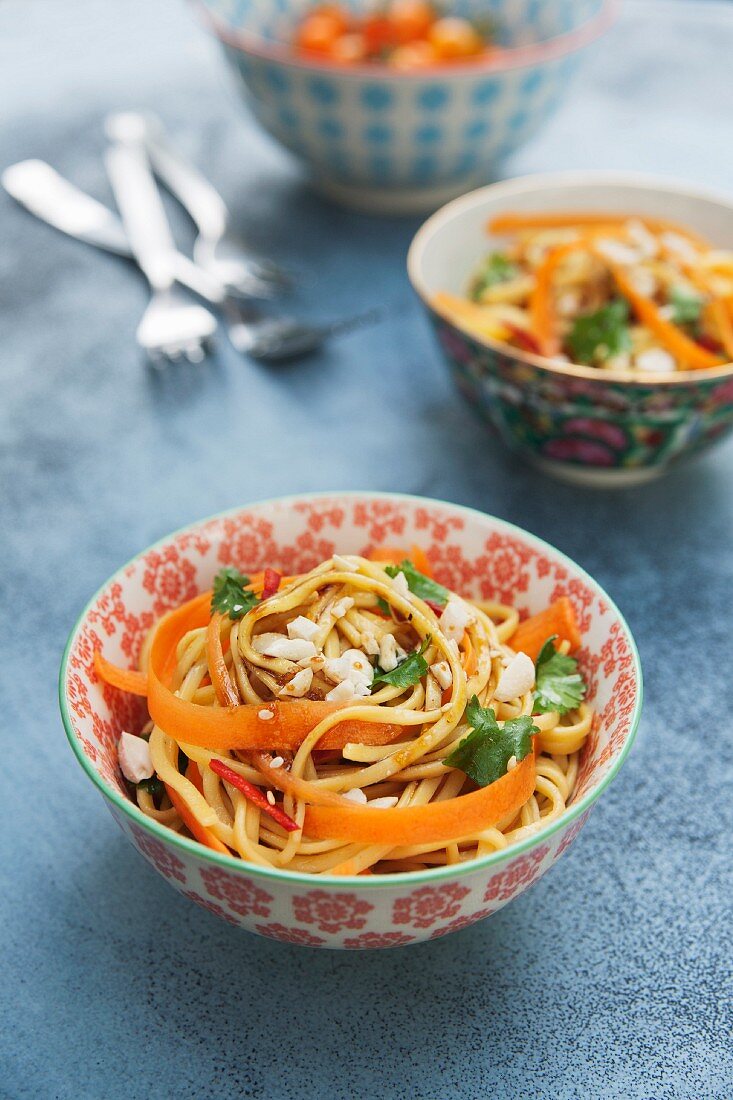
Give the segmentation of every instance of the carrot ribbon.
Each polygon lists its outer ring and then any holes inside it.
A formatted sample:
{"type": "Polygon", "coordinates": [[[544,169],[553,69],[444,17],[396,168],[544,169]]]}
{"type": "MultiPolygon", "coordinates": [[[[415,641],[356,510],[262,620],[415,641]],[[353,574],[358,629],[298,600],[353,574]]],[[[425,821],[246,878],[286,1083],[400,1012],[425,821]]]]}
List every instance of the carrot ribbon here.
{"type": "MultiPolygon", "coordinates": [[[[326,717],[343,709],[337,704],[305,699],[279,700],[217,708],[187,702],[175,695],[168,685],[175,670],[177,645],[186,632],[209,625],[208,593],[187,603],[164,619],[158,626],[151,646],[148,679],[148,707],[151,718],[165,732],[176,739],[217,752],[239,749],[297,749],[308,734],[326,717]]],[[[318,743],[318,749],[342,748],[348,742],[376,745],[388,744],[400,735],[401,727],[397,724],[346,720],[329,730],[318,743]]]]}
{"type": "Polygon", "coordinates": [[[486,227],[489,232],[497,234],[512,234],[525,231],[583,226],[601,231],[606,228],[616,228],[623,226],[631,220],[640,221],[653,232],[672,232],[683,237],[699,247],[707,249],[710,245],[703,238],[688,229],[670,221],[640,214],[594,211],[563,211],[517,212],[508,211],[491,218],[486,227]]]}
{"type": "Polygon", "coordinates": [[[147,678],[144,673],[131,669],[124,669],[111,663],[103,657],[100,651],[96,651],[94,655],[94,667],[97,674],[103,681],[119,689],[135,695],[143,696],[147,695],[147,678]]]}
{"type": "Polygon", "coordinates": [[[581,643],[581,638],[572,604],[567,596],[559,598],[547,608],[520,623],[508,643],[514,651],[526,653],[535,662],[540,651],[549,637],[556,635],[560,641],[568,641],[571,651],[578,649],[581,643]]]}
{"type": "Polygon", "coordinates": [[[203,825],[194,815],[181,795],[169,785],[165,783],[165,788],[171,803],[178,813],[184,825],[196,840],[215,851],[229,855],[230,851],[209,828],[203,825]]]}
{"type": "Polygon", "coordinates": [[[346,807],[324,806],[310,806],[306,808],[303,830],[308,837],[396,847],[406,845],[446,843],[472,835],[494,826],[520,809],[534,791],[536,770],[536,748],[533,740],[533,750],[509,772],[490,785],[468,794],[420,806],[380,809],[356,804],[346,807]]]}

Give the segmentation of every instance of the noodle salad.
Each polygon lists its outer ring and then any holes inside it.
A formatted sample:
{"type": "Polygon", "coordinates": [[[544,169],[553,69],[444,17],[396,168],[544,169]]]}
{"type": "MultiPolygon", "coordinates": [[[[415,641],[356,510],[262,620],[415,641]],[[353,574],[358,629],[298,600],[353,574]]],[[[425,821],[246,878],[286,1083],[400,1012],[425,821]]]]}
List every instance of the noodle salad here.
{"type": "Polygon", "coordinates": [[[305,574],[287,577],[270,568],[248,578],[229,566],[216,575],[213,588],[164,616],[145,639],[138,670],[120,669],[96,652],[96,672],[107,684],[146,697],[150,719],[139,733],[121,731],[118,747],[119,766],[139,807],[148,816],[214,850],[254,864],[317,874],[388,874],[463,862],[510,845],[563,813],[575,787],[579,752],[592,727],[592,710],[584,701],[586,688],[572,653],[581,642],[571,603],[565,596],[524,622],[513,607],[489,601],[467,601],[437,582],[422,549],[380,549],[369,557],[335,555],[305,574]]]}
{"type": "Polygon", "coordinates": [[[433,298],[434,306],[461,328],[478,337],[498,341],[560,363],[571,363],[607,370],[661,374],[719,366],[733,360],[733,253],[712,248],[706,241],[688,229],[649,216],[588,212],[502,213],[488,223],[490,233],[509,238],[504,250],[491,252],[471,278],[466,297],[441,292],[433,298]]]}

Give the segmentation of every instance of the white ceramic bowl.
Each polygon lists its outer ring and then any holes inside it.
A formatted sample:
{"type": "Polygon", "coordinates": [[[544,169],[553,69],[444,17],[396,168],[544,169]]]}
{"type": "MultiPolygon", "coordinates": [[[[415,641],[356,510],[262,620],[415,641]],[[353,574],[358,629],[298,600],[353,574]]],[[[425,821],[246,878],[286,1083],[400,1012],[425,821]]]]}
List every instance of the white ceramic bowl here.
{"type": "Polygon", "coordinates": [[[598,210],[655,215],[689,226],[719,248],[733,249],[733,204],[728,197],[668,180],[629,173],[571,172],[523,177],[482,188],[449,203],[424,223],[413,240],[407,261],[410,278],[428,313],[457,387],[488,425],[513,449],[552,475],[578,483],[612,488],[633,485],[665,473],[681,461],[720,440],[733,429],[733,364],[667,375],[598,369],[554,362],[493,341],[469,336],[432,305],[436,291],[463,294],[472,271],[492,247],[502,248],[502,242],[487,235],[486,222],[501,211],[598,210]]]}
{"type": "MultiPolygon", "coordinates": [[[[304,0],[198,0],[250,107],[265,129],[308,164],[317,185],[335,199],[369,210],[396,213],[431,209],[489,178],[501,160],[538,130],[559,103],[586,47],[609,27],[617,4],[612,0],[452,0],[444,7],[470,17],[494,16],[502,31],[502,41],[509,49],[497,58],[402,74],[382,65],[341,66],[316,59],[295,58],[288,45],[300,16],[311,4],[304,0]]],[[[367,0],[354,0],[348,5],[356,10],[368,8],[367,0]]]]}
{"type": "Polygon", "coordinates": [[[498,910],[546,872],[578,834],[592,807],[620,767],[633,741],[641,706],[641,673],[633,639],[619,612],[602,589],[572,561],[542,541],[498,519],[456,505],[397,494],[339,493],[326,496],[301,496],[256,504],[188,526],[140,554],[105,583],[82,613],[69,638],[60,673],[61,714],[72,749],[122,830],[149,863],[181,893],[230,923],[288,943],[351,949],[397,946],[437,937],[464,927],[498,910]],[[312,876],[257,867],[214,852],[150,820],[130,801],[117,767],[116,742],[120,729],[137,729],[144,718],[140,702],[100,683],[93,672],[94,651],[100,648],[108,659],[123,665],[133,664],[146,631],[157,617],[210,585],[214,574],[226,563],[251,571],[268,564],[290,573],[309,569],[333,552],[362,553],[384,542],[419,543],[430,554],[439,580],[462,593],[511,602],[532,613],[565,593],[575,606],[584,641],[579,657],[597,717],[582,753],[577,788],[567,812],[533,837],[503,851],[457,866],[387,877],[312,876]]]}

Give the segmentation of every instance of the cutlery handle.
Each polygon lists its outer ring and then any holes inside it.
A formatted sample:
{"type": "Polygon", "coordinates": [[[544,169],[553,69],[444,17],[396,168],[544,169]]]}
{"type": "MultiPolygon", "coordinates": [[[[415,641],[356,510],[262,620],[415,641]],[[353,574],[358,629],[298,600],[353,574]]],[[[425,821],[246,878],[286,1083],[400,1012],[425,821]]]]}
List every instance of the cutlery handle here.
{"type": "Polygon", "coordinates": [[[2,174],[2,183],[9,194],[34,215],[61,231],[74,238],[123,256],[131,256],[131,250],[122,224],[113,212],[62,177],[48,164],[40,160],[31,159],[10,166],[2,174]]]}
{"type": "Polygon", "coordinates": [[[175,280],[176,249],[161,200],[142,144],[130,137],[109,147],[105,154],[105,164],[133,254],[154,290],[169,290],[175,280]]]}
{"type": "Polygon", "coordinates": [[[224,201],[213,186],[196,167],[184,158],[169,142],[159,119],[151,115],[134,115],[130,112],[128,117],[135,117],[144,132],[144,142],[154,172],[187,211],[194,222],[200,234],[208,238],[219,239],[225,232],[228,220],[228,212],[224,201]]]}

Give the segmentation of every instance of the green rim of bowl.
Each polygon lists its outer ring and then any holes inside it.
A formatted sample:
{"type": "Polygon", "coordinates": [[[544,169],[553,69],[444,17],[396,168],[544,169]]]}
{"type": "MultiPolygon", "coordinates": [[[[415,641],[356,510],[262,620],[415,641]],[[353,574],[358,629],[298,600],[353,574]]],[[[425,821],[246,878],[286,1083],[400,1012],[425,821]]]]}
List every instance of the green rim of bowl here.
{"type": "Polygon", "coordinates": [[[496,866],[535,847],[578,818],[593,805],[617,774],[629,753],[636,736],[643,702],[643,682],[639,654],[628,624],[616,605],[596,581],[570,558],[550,544],[514,524],[473,508],[438,499],[403,493],[350,490],[335,490],[277,497],[242,505],[188,524],[166,535],[135,555],[102,584],[83,608],[71,631],[64,650],[59,675],[59,704],[66,735],[78,762],[102,795],[131,820],[158,839],[208,863],[264,880],[316,885],[357,887],[370,890],[411,883],[437,883],[496,866]],[[573,804],[558,818],[532,836],[509,847],[464,863],[421,872],[397,872],[385,877],[317,875],[255,865],[234,857],[219,854],[190,839],[183,837],[148,817],[132,802],[108,784],[96,770],[84,752],[74,730],[66,699],[65,687],[70,650],[88,612],[114,579],[143,555],[195,527],[236,515],[249,508],[261,508],[271,505],[289,506],[301,501],[331,500],[335,498],[389,500],[414,504],[435,503],[482,520],[489,519],[508,532],[519,536],[537,548],[548,551],[576,571],[600,593],[623,627],[629,639],[638,691],[636,704],[631,718],[629,734],[602,781],[578,802],[573,804]]]}

